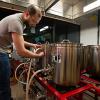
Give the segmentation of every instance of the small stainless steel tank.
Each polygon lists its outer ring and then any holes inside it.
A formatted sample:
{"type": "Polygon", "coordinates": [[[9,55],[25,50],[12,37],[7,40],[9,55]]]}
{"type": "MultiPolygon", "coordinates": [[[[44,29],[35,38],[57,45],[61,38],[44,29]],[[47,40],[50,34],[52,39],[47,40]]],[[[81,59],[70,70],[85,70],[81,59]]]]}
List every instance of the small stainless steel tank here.
{"type": "Polygon", "coordinates": [[[36,61],[35,64],[36,62],[35,68],[36,66],[36,70],[42,69],[45,68],[49,68],[51,66],[52,68],[51,64],[52,66],[52,61],[51,52],[52,44],[42,44],[42,48],[45,54],[46,55],[42,57],[35,60],[36,61]]]}
{"type": "Polygon", "coordinates": [[[45,55],[42,59],[42,68],[45,68],[43,67],[47,68],[51,66],[52,66],[52,55],[51,57],[52,44],[43,44],[43,48],[44,48],[45,55]]]}

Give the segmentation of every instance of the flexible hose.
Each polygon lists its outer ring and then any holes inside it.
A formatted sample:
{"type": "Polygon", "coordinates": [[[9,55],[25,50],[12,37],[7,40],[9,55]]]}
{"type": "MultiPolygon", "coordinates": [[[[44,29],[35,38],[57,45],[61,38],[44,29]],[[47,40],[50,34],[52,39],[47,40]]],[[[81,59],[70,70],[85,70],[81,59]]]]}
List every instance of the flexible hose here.
{"type": "Polygon", "coordinates": [[[20,83],[26,85],[27,83],[20,80],[21,77],[28,69],[24,70],[20,75],[18,81],[20,83]]]}
{"type": "Polygon", "coordinates": [[[16,70],[15,70],[15,77],[17,81],[21,83],[26,85],[26,100],[30,100],[28,99],[28,92],[29,92],[30,84],[31,84],[33,78],[34,78],[34,76],[43,71],[47,71],[53,68],[48,68],[48,69],[42,69],[35,72],[33,71],[34,74],[31,76],[31,78],[30,78],[30,72],[31,72],[31,69],[32,69],[31,66],[32,65],[32,58],[29,64],[29,69],[26,69],[21,73],[19,78],[28,70],[28,73],[27,73],[27,82],[23,82],[23,81],[21,81],[17,78],[17,72],[20,67],[22,67],[22,65],[28,64],[28,63],[21,63],[20,65],[18,65],[18,67],[16,68],[16,70]],[[30,78],[30,79],[29,78],[30,78]]]}
{"type": "Polygon", "coordinates": [[[28,85],[30,74],[32,62],[32,59],[31,59],[28,72],[27,74],[27,78],[26,91],[26,100],[28,100],[28,88],[27,90],[28,86],[28,85]]]}
{"type": "MultiPolygon", "coordinates": [[[[20,81],[17,77],[17,72],[20,67],[23,67],[21,66],[29,63],[22,63],[20,64],[19,64],[15,71],[15,78],[18,82],[22,84],[27,84],[24,82],[20,81]]],[[[25,69],[21,74],[20,76],[26,71],[25,69]]]]}
{"type": "Polygon", "coordinates": [[[27,85],[26,89],[27,93],[26,91],[26,98],[27,96],[26,100],[28,100],[28,94],[30,86],[31,83],[33,78],[34,78],[34,76],[43,71],[47,71],[49,69],[42,69],[40,70],[39,70],[35,72],[34,73],[31,77],[28,84],[27,85]]]}

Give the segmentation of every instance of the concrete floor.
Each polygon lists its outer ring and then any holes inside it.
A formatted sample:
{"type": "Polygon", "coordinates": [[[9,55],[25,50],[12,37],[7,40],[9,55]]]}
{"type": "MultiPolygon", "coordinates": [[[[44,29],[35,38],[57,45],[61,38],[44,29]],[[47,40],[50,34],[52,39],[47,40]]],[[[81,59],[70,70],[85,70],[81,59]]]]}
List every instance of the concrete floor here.
{"type": "Polygon", "coordinates": [[[11,86],[12,96],[14,100],[25,100],[25,92],[23,90],[21,85],[19,84],[15,84],[11,86]]]}
{"type": "MultiPolygon", "coordinates": [[[[14,84],[12,85],[11,86],[12,96],[14,99],[15,100],[25,100],[25,92],[24,92],[21,84],[14,84]]],[[[85,94],[84,95],[83,100],[96,100],[94,99],[89,96],[85,94]]],[[[28,99],[31,100],[35,100],[33,99],[28,99]]],[[[75,99],[70,99],[73,100],[77,100],[75,99]]],[[[100,98],[97,99],[100,100],[100,98]]],[[[92,95],[91,93],[90,95],[92,95]]],[[[42,98],[42,100],[43,100],[43,99],[42,98]]],[[[47,100],[47,99],[46,98],[46,100],[47,100]]]]}

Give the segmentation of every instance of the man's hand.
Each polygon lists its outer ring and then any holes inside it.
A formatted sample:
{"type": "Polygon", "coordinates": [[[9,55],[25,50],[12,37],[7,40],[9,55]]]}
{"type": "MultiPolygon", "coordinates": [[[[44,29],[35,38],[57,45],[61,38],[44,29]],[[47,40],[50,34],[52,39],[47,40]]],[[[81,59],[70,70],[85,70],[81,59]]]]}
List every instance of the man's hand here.
{"type": "Polygon", "coordinates": [[[40,48],[42,48],[42,45],[37,44],[33,44],[33,48],[35,49],[40,48]]]}
{"type": "Polygon", "coordinates": [[[39,57],[43,57],[44,56],[44,52],[42,52],[38,53],[38,55],[39,57]]]}
{"type": "Polygon", "coordinates": [[[31,47],[35,49],[38,48],[42,48],[42,45],[40,44],[35,44],[24,41],[24,45],[27,47],[31,47]]]}
{"type": "Polygon", "coordinates": [[[35,54],[36,52],[37,54],[41,52],[44,52],[42,48],[38,48],[35,50],[35,54]]]}
{"type": "Polygon", "coordinates": [[[44,52],[42,48],[38,48],[33,52],[36,54],[40,57],[44,56],[44,52]]]}

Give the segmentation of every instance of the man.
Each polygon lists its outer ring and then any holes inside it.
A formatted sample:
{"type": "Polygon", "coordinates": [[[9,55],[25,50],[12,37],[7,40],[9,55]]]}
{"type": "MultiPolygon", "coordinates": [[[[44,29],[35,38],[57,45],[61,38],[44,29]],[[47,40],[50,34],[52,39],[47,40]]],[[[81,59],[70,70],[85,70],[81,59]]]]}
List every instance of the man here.
{"type": "Polygon", "coordinates": [[[17,52],[20,56],[34,58],[34,57],[36,58],[44,56],[43,50],[42,52],[41,50],[38,52],[34,52],[33,54],[33,52],[26,49],[25,46],[36,48],[41,47],[35,44],[29,43],[25,41],[24,40],[23,35],[23,31],[26,24],[30,26],[31,28],[32,26],[35,27],[37,23],[38,24],[41,19],[42,16],[41,11],[39,8],[34,6],[35,5],[31,5],[29,6],[28,6],[26,10],[22,13],[20,13],[12,15],[6,17],[0,21],[0,100],[11,100],[10,83],[10,68],[9,59],[7,53],[8,45],[9,45],[13,42],[15,46],[17,52]]]}

